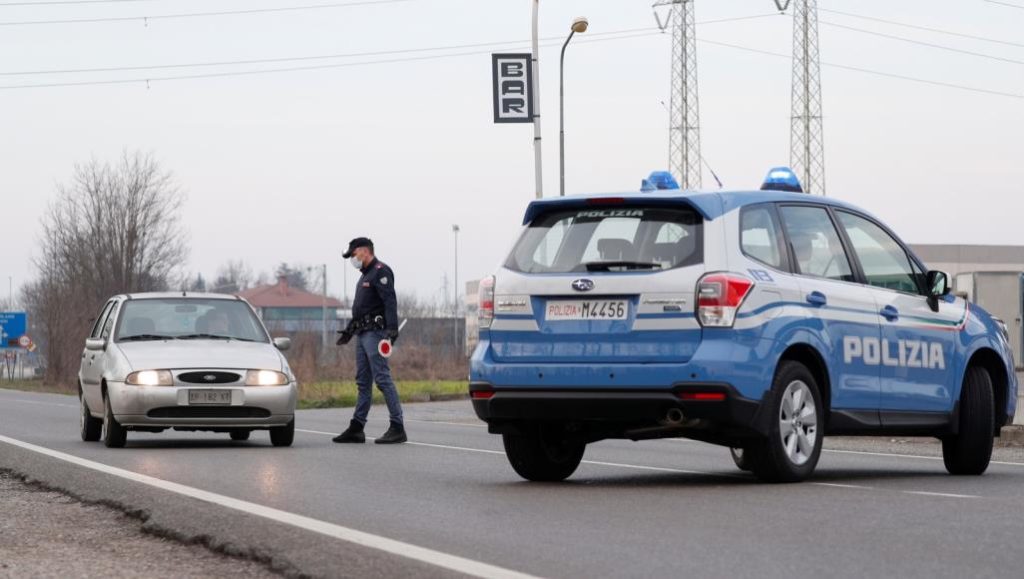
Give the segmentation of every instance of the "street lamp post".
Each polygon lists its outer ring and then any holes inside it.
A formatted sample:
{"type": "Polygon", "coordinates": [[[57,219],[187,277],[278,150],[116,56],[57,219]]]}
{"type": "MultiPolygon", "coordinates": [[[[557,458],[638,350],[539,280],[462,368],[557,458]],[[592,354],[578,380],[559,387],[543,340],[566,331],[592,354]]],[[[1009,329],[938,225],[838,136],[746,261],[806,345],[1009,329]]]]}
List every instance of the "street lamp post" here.
{"type": "Polygon", "coordinates": [[[560,63],[560,85],[559,89],[560,109],[560,188],[560,196],[565,196],[565,155],[564,132],[564,58],[566,49],[573,36],[577,33],[584,33],[590,25],[586,17],[579,17],[573,20],[570,34],[563,45],[561,50],[560,63]]]}
{"type": "Polygon", "coordinates": [[[458,235],[460,231],[459,225],[453,223],[452,230],[454,237],[454,262],[453,305],[454,314],[453,319],[454,337],[453,341],[457,352],[458,347],[459,337],[458,324],[459,302],[458,298],[459,294],[458,277],[458,235]]]}
{"type": "Polygon", "coordinates": [[[543,195],[542,152],[542,142],[540,108],[540,93],[539,82],[540,78],[539,67],[539,0],[533,0],[532,5],[532,74],[533,100],[534,150],[535,174],[535,194],[537,199],[541,199],[543,195]]]}

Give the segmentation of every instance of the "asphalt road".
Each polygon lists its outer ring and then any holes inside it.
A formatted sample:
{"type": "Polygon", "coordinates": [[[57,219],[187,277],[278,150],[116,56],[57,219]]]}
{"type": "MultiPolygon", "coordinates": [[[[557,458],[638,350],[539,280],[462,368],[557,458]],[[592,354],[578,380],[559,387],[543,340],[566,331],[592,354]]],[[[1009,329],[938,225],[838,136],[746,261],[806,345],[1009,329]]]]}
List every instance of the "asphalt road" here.
{"type": "MultiPolygon", "coordinates": [[[[0,390],[0,466],[90,501],[102,501],[136,513],[158,533],[264,561],[282,572],[327,576],[449,576],[465,572],[486,576],[517,573],[549,577],[642,577],[693,574],[708,577],[788,577],[820,574],[835,577],[1000,577],[1024,575],[1024,461],[1019,450],[1002,449],[984,477],[947,476],[932,444],[889,445],[841,440],[828,445],[813,481],[792,485],[764,485],[735,469],[725,449],[690,441],[604,442],[590,446],[578,472],[565,484],[542,484],[522,482],[507,464],[500,441],[473,419],[467,402],[407,405],[408,429],[413,443],[397,446],[331,444],[329,438],[348,422],[350,409],[301,411],[294,448],[272,449],[265,433],[256,433],[248,443],[233,443],[224,435],[205,433],[129,434],[128,448],[115,450],[79,441],[76,398],[0,390]]],[[[375,406],[368,431],[372,436],[386,429],[386,410],[375,406]]]]}

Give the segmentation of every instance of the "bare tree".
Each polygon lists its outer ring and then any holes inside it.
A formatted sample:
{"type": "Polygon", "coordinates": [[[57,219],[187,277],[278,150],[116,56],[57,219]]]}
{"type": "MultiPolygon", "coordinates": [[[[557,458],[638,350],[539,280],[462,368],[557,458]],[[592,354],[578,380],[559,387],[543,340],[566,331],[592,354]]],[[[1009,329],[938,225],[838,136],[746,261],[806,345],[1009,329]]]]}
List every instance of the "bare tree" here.
{"type": "Polygon", "coordinates": [[[241,291],[253,287],[254,276],[252,268],[243,260],[228,260],[218,268],[216,278],[210,287],[211,291],[222,293],[231,293],[241,291]]]}
{"type": "Polygon", "coordinates": [[[76,166],[70,182],[58,187],[58,196],[42,219],[39,253],[35,261],[40,276],[25,293],[47,339],[47,380],[65,382],[73,380],[78,351],[90,326],[90,318],[96,314],[105,299],[114,294],[167,289],[176,278],[188,252],[180,212],[184,199],[169,173],[161,169],[151,155],[126,152],[116,164],[92,162],[76,166]]]}

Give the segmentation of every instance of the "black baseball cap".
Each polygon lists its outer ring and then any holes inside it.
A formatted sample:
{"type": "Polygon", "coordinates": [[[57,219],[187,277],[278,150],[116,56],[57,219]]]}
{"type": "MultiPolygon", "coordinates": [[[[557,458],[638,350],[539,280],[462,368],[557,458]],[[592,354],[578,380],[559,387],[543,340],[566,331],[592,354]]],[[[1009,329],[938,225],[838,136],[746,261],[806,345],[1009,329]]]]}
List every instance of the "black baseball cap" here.
{"type": "Polygon", "coordinates": [[[362,247],[368,247],[372,253],[373,252],[374,244],[369,238],[363,237],[357,237],[349,242],[348,250],[341,256],[346,259],[350,258],[353,254],[355,249],[362,247]]]}

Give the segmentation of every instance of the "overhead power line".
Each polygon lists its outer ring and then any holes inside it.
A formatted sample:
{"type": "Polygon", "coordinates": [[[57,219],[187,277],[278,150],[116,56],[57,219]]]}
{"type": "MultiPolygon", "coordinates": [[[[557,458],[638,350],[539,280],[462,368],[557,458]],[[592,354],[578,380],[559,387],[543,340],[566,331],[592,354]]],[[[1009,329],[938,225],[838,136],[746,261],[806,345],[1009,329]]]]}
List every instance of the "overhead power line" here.
{"type": "MultiPolygon", "coordinates": [[[[883,77],[903,80],[918,83],[956,89],[973,92],[1024,100],[1024,94],[1006,92],[940,81],[929,80],[910,76],[841,64],[822,61],[822,66],[859,72],[883,77]]],[[[722,42],[703,39],[698,40],[703,43],[725,47],[748,52],[766,55],[788,59],[792,59],[791,55],[722,42]]]]}
{"type": "Polygon", "coordinates": [[[888,24],[895,26],[941,34],[998,44],[1017,47],[1024,47],[1024,43],[1001,40],[983,36],[924,26],[875,17],[868,16],[830,9],[818,8],[819,12],[823,12],[853,18],[888,24]]]}
{"type": "MultiPolygon", "coordinates": [[[[152,65],[94,67],[88,68],[15,71],[0,71],[0,76],[28,76],[58,74],[96,73],[103,72],[124,72],[148,70],[159,70],[239,65],[267,64],[348,58],[388,56],[413,53],[501,46],[520,44],[527,41],[521,40],[511,40],[420,48],[379,51],[346,53],[253,59],[214,61],[152,65]]],[[[601,32],[589,32],[587,37],[604,37],[641,32],[655,32],[660,30],[654,26],[601,32]]],[[[777,16],[775,13],[711,20],[700,22],[701,25],[731,22],[777,16]]],[[[559,40],[563,37],[547,37],[540,40],[549,41],[559,40]]]]}
{"type": "Polygon", "coordinates": [[[288,12],[342,8],[361,6],[407,2],[412,0],[357,0],[357,1],[278,7],[244,9],[203,12],[145,15],[118,17],[109,17],[74,19],[39,20],[23,21],[0,21],[0,26],[15,26],[92,23],[142,21],[191,18],[288,12]]]}
{"type": "Polygon", "coordinates": [[[989,54],[976,52],[943,45],[921,41],[904,37],[883,33],[822,20],[820,23],[833,27],[875,36],[947,51],[962,54],[1013,64],[1024,65],[1024,60],[1013,59],[989,54]]]}
{"type": "Polygon", "coordinates": [[[1006,2],[995,0],[983,0],[986,2],[999,5],[1020,9],[1024,10],[1024,5],[1017,4],[1006,2]]]}
{"type": "MultiPolygon", "coordinates": [[[[92,81],[64,82],[0,86],[0,90],[22,89],[125,84],[153,83],[163,81],[170,81],[258,75],[278,73],[364,66],[440,59],[485,54],[489,54],[491,50],[475,50],[444,54],[436,54],[357,62],[336,63],[266,69],[189,74],[187,75],[101,80],[92,81]]],[[[606,38],[595,38],[580,40],[581,44],[661,35],[660,31],[655,30],[642,33],[606,38]]],[[[541,46],[548,47],[559,46],[561,39],[546,42],[541,46]]],[[[525,44],[517,48],[528,49],[525,44]]]]}
{"type": "MultiPolygon", "coordinates": [[[[155,65],[121,66],[69,69],[60,69],[0,72],[0,76],[23,76],[109,72],[125,72],[147,70],[159,70],[241,65],[269,64],[347,58],[374,57],[487,47],[495,47],[522,44],[524,40],[511,40],[418,48],[316,55],[239,60],[212,61],[155,65]]],[[[658,28],[646,27],[597,33],[589,32],[588,37],[605,37],[642,32],[649,33],[657,32],[658,28]]],[[[554,42],[562,37],[547,37],[540,40],[554,42]]]]}
{"type": "Polygon", "coordinates": [[[0,7],[17,6],[31,6],[54,5],[100,4],[108,4],[128,2],[134,2],[153,1],[151,0],[40,0],[31,2],[0,2],[0,7]]]}

